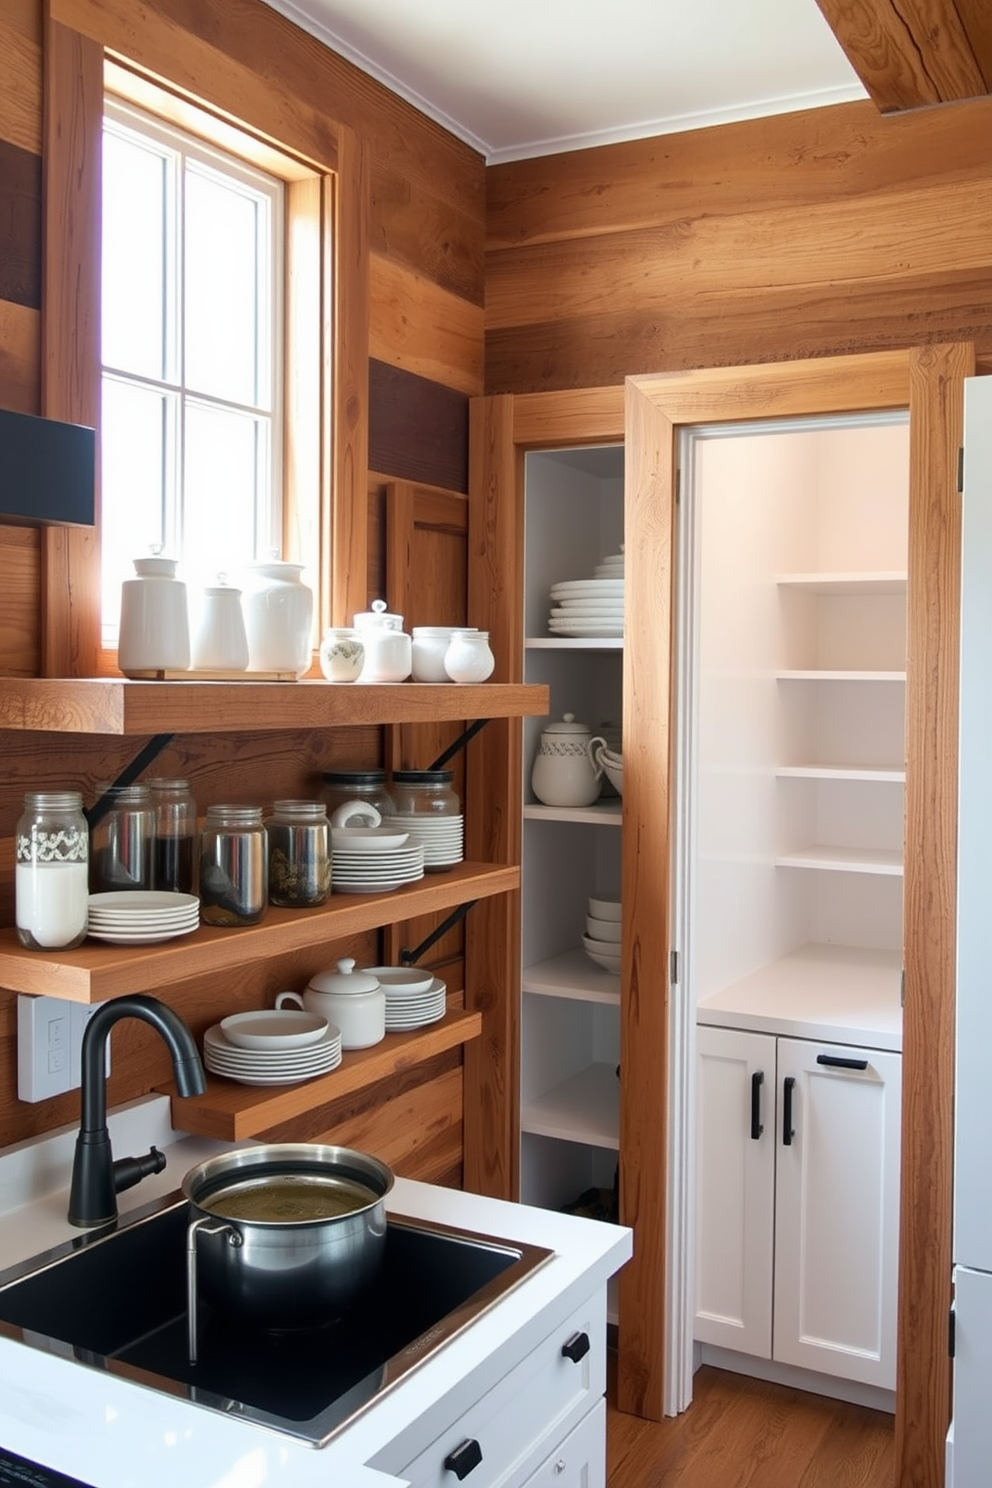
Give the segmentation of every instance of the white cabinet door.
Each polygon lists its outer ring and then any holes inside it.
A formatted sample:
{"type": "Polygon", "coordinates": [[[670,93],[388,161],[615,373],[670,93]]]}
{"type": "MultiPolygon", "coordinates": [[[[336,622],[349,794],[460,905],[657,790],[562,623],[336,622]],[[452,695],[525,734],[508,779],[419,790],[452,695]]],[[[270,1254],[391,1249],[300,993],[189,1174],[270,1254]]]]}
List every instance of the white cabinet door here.
{"type": "Polygon", "coordinates": [[[776,1049],[775,1036],[699,1026],[697,1045],[697,1186],[695,1339],[765,1358],[771,1357],[772,1281],[775,1132],[774,1125],[776,1049]]]}
{"type": "Polygon", "coordinates": [[[896,1054],[780,1038],[778,1042],[778,1101],[773,1357],[779,1361],[890,1389],[895,1386],[895,1365],[901,1058],[896,1054]]]}
{"type": "Polygon", "coordinates": [[[585,1418],[525,1481],[520,1488],[606,1488],[606,1400],[600,1400],[585,1418]]]}

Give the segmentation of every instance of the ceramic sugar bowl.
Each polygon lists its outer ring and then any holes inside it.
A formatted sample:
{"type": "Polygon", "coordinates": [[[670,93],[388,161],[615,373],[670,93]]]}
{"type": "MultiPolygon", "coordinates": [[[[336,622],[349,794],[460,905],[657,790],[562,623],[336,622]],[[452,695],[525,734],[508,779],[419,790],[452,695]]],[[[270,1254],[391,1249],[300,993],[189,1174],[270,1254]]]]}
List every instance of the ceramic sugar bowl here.
{"type": "Polygon", "coordinates": [[[291,1003],[324,1017],[340,1029],[342,1045],[344,1050],[371,1047],[385,1037],[385,992],[375,976],[356,969],[355,959],[348,957],[339,960],[335,969],[314,973],[304,993],[282,992],[276,999],[277,1008],[291,1003]]]}
{"type": "Polygon", "coordinates": [[[583,807],[595,801],[601,789],[602,768],[593,760],[591,752],[593,746],[604,742],[601,738],[593,736],[587,725],[576,721],[573,714],[565,713],[562,720],[551,723],[542,732],[538,751],[533,764],[531,782],[534,795],[543,804],[558,807],[583,807]]]}

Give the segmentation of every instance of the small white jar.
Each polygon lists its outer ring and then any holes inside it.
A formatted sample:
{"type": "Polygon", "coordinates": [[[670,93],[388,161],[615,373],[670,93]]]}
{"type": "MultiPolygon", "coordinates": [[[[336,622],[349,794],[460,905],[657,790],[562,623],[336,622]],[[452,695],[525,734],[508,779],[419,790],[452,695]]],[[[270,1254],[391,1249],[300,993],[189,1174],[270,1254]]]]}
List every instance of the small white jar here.
{"type": "Polygon", "coordinates": [[[374,683],[401,682],[410,677],[412,665],[412,644],[410,635],[403,631],[403,616],[387,612],[385,600],[375,600],[369,611],[354,614],[354,625],[359,632],[365,648],[365,659],[360,681],[374,683]]]}
{"type": "Polygon", "coordinates": [[[495,663],[487,632],[467,629],[454,629],[444,657],[444,668],[449,678],[456,683],[480,683],[488,679],[494,669],[495,663]]]}
{"type": "Polygon", "coordinates": [[[358,680],[362,672],[365,658],[365,645],[358,630],[342,627],[326,629],[319,653],[321,671],[327,681],[335,683],[349,683],[358,680]]]}
{"type": "Polygon", "coordinates": [[[206,588],[202,591],[197,624],[191,644],[191,665],[193,670],[217,670],[244,671],[248,667],[249,653],[241,602],[241,591],[225,583],[222,575],[218,575],[218,585],[206,588]]]}
{"type": "Polygon", "coordinates": [[[447,683],[451,681],[445,669],[444,659],[454,627],[439,627],[415,626],[412,630],[412,676],[415,681],[430,683],[447,683]]]}
{"type": "Polygon", "coordinates": [[[321,1016],[340,1029],[342,1050],[370,1047],[385,1037],[385,992],[375,977],[357,970],[354,958],[343,958],[337,962],[337,970],[314,973],[303,995],[291,991],[280,993],[275,1002],[278,1008],[290,1003],[321,1016]]]}

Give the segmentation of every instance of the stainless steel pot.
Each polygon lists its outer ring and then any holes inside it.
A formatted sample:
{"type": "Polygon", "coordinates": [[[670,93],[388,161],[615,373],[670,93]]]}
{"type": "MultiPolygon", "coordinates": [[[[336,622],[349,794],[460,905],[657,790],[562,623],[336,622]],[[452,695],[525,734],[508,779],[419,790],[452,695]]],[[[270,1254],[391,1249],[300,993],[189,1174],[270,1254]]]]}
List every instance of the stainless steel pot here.
{"type": "Polygon", "coordinates": [[[372,1156],[340,1146],[270,1143],[215,1157],[192,1168],[183,1179],[182,1190],[192,1209],[187,1244],[191,1355],[195,1357],[197,1293],[246,1324],[283,1329],[316,1326],[337,1316],[363,1293],[379,1271],[386,1241],[385,1199],[394,1182],[392,1170],[372,1156]]]}

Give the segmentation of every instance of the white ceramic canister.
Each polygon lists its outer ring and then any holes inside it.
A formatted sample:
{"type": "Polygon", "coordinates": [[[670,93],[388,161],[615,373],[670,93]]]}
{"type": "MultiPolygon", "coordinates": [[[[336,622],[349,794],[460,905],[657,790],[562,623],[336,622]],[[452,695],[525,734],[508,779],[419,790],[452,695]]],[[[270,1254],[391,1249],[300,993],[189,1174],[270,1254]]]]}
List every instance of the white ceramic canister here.
{"type": "Polygon", "coordinates": [[[444,668],[449,678],[455,683],[482,683],[492,674],[495,664],[494,657],[489,644],[488,632],[478,630],[457,628],[453,631],[444,658],[444,668]]]}
{"type": "Polygon", "coordinates": [[[281,992],[275,1001],[278,1008],[289,1002],[321,1016],[341,1030],[342,1050],[370,1047],[385,1037],[385,992],[375,976],[357,970],[354,958],[343,958],[337,962],[337,969],[314,973],[304,993],[281,992]]]}
{"type": "Polygon", "coordinates": [[[248,672],[290,672],[300,679],[310,668],[312,656],[313,593],[300,579],[303,565],[273,559],[249,565],[245,571],[246,582],[241,601],[249,653],[248,672]]]}
{"type": "Polygon", "coordinates": [[[365,657],[365,646],[359,631],[352,628],[332,627],[326,629],[320,648],[319,658],[322,675],[328,682],[345,683],[357,681],[363,669],[365,657]]]}
{"type": "Polygon", "coordinates": [[[198,622],[194,630],[191,647],[191,665],[194,670],[243,671],[248,668],[249,654],[240,590],[225,583],[223,575],[218,575],[218,585],[203,589],[199,605],[198,622]]]}
{"type": "Polygon", "coordinates": [[[360,681],[365,682],[401,682],[410,677],[412,666],[412,643],[410,635],[403,631],[403,616],[387,612],[385,600],[375,600],[369,611],[356,613],[354,617],[355,628],[359,630],[365,649],[365,659],[360,681]]]}
{"type": "Polygon", "coordinates": [[[136,577],[125,581],[122,585],[118,649],[118,665],[124,673],[164,669],[187,670],[190,664],[190,645],[186,587],[176,576],[177,560],[156,554],[145,558],[133,559],[136,577]]]}
{"type": "Polygon", "coordinates": [[[412,675],[414,680],[429,683],[447,683],[451,681],[445,669],[444,659],[454,627],[414,626],[412,630],[412,675]]]}
{"type": "Polygon", "coordinates": [[[592,746],[604,742],[593,735],[585,724],[576,721],[573,714],[567,712],[561,721],[549,724],[541,734],[539,749],[532,768],[531,785],[537,799],[544,804],[557,807],[579,807],[590,805],[599,796],[602,771],[593,761],[590,753],[592,746]]]}

